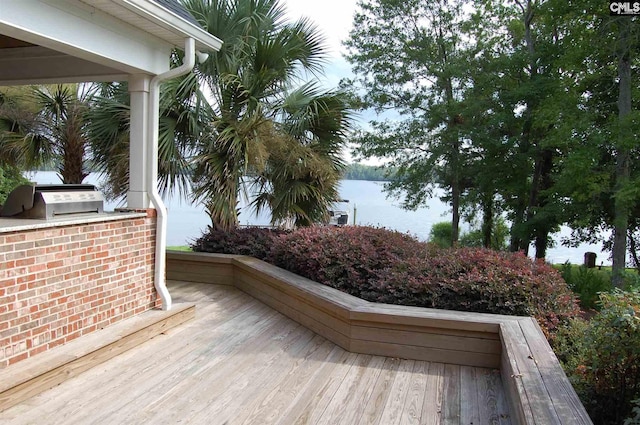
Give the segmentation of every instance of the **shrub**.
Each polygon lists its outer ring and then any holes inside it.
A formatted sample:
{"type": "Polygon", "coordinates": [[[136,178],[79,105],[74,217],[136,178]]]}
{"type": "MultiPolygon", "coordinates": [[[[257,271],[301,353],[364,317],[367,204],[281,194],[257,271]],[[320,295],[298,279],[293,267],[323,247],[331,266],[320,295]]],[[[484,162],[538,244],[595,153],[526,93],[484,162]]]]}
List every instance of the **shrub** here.
{"type": "Polygon", "coordinates": [[[452,226],[451,222],[439,222],[434,224],[431,228],[429,235],[429,242],[433,243],[439,247],[444,248],[451,247],[452,243],[453,233],[452,226]]]}
{"type": "MultiPolygon", "coordinates": [[[[452,226],[451,222],[440,222],[434,224],[430,230],[429,241],[442,248],[446,248],[451,247],[452,237],[452,226]]],[[[490,248],[496,250],[507,250],[507,242],[510,231],[504,219],[500,217],[496,221],[491,235],[490,248]]],[[[460,232],[458,245],[465,247],[483,247],[484,237],[482,230],[477,228],[472,228],[467,232],[460,232]]]]}
{"type": "Polygon", "coordinates": [[[535,316],[546,335],[550,337],[559,324],[577,315],[579,311],[574,296],[555,269],[541,261],[533,261],[520,253],[499,252],[485,249],[462,248],[437,251],[434,255],[397,263],[379,273],[371,285],[373,290],[364,294],[365,298],[373,301],[447,309],[499,314],[535,316]]]}
{"type": "MultiPolygon", "coordinates": [[[[509,238],[509,227],[503,217],[496,217],[493,228],[491,231],[491,243],[489,248],[494,249],[497,251],[507,251],[507,242],[509,238]]],[[[460,246],[466,246],[470,247],[474,246],[479,248],[484,245],[484,235],[482,231],[482,228],[472,227],[470,231],[460,234],[460,246]]]]}
{"type": "Polygon", "coordinates": [[[360,297],[370,289],[370,282],[374,280],[380,271],[413,256],[424,256],[435,248],[405,234],[380,228],[361,226],[348,226],[346,227],[314,227],[304,228],[279,237],[274,245],[268,260],[275,265],[318,282],[360,297]]]}
{"type": "Polygon", "coordinates": [[[549,337],[560,323],[578,314],[577,304],[574,296],[556,270],[542,262],[535,262],[523,255],[475,248],[441,249],[431,244],[421,242],[405,234],[380,228],[357,226],[341,227],[310,227],[288,232],[252,228],[240,229],[230,233],[211,231],[195,242],[193,248],[198,251],[251,255],[305,277],[370,301],[414,306],[513,315],[529,315],[535,317],[549,337]]]}
{"type": "Polygon", "coordinates": [[[640,396],[640,291],[634,289],[625,292],[617,289],[609,293],[600,294],[600,311],[587,323],[583,321],[574,321],[566,328],[559,332],[554,345],[556,352],[594,423],[603,424],[618,424],[633,414],[633,400],[640,396]]]}
{"type": "Polygon", "coordinates": [[[200,252],[223,253],[230,254],[246,255],[265,260],[277,236],[287,233],[285,230],[250,227],[248,228],[238,228],[231,232],[226,232],[210,228],[205,234],[190,245],[193,251],[200,252]]]}
{"type": "Polygon", "coordinates": [[[610,278],[610,273],[603,272],[592,268],[588,268],[584,266],[573,266],[569,263],[566,263],[561,266],[560,271],[563,278],[572,290],[579,298],[582,309],[596,309],[599,298],[599,293],[603,292],[607,292],[611,289],[610,278]]]}
{"type": "Polygon", "coordinates": [[[640,274],[635,270],[630,270],[626,269],[623,274],[623,284],[625,289],[630,290],[635,288],[640,290],[640,274]]]}

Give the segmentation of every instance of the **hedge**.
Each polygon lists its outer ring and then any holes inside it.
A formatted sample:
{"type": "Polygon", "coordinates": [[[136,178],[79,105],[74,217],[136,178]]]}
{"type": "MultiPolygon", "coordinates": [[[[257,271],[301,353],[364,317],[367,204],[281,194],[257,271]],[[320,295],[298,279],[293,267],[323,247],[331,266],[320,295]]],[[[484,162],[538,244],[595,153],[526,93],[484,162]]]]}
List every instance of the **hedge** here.
{"type": "Polygon", "coordinates": [[[387,229],[362,226],[310,227],[288,232],[263,229],[240,229],[229,234],[211,231],[191,246],[197,251],[251,255],[318,282],[373,302],[509,315],[528,315],[536,317],[546,335],[551,337],[559,325],[578,315],[579,311],[575,296],[555,269],[541,261],[534,261],[520,253],[508,253],[476,248],[444,249],[419,241],[408,235],[387,229]]]}

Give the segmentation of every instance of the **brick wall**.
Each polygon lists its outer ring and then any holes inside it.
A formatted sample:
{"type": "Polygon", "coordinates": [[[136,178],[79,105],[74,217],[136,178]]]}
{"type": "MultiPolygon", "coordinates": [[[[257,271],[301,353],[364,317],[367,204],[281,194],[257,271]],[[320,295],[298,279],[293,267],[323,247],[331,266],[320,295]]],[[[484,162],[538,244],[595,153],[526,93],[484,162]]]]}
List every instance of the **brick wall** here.
{"type": "Polygon", "coordinates": [[[4,367],[126,318],[161,305],[153,285],[153,274],[155,235],[155,217],[149,216],[86,224],[6,233],[0,234],[0,368],[4,367]]]}

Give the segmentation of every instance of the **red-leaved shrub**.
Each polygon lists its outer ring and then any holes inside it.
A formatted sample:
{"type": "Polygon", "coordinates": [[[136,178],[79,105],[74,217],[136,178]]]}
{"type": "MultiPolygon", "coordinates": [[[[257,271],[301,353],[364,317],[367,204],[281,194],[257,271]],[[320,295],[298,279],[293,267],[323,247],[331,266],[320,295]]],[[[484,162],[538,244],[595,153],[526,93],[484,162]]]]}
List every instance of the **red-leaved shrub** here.
{"type": "Polygon", "coordinates": [[[371,289],[370,283],[375,280],[379,272],[397,263],[416,255],[424,256],[434,248],[405,234],[387,229],[362,226],[349,226],[347,227],[312,227],[300,229],[289,234],[280,236],[274,245],[268,258],[271,263],[305,277],[360,297],[371,289]]]}
{"type": "Polygon", "coordinates": [[[191,248],[197,252],[205,252],[244,255],[246,255],[265,260],[277,236],[288,233],[286,230],[251,227],[247,228],[238,228],[231,232],[227,232],[210,228],[205,234],[191,244],[191,248]]]}
{"type": "Polygon", "coordinates": [[[194,250],[201,251],[251,255],[305,277],[370,301],[394,304],[510,315],[528,315],[536,317],[547,336],[551,336],[560,322],[577,315],[579,311],[575,297],[557,271],[541,261],[534,261],[519,253],[507,253],[475,248],[441,249],[399,232],[378,228],[359,226],[340,227],[310,227],[287,232],[258,229],[240,229],[228,234],[213,231],[201,238],[193,245],[194,250]]]}
{"type": "Polygon", "coordinates": [[[521,253],[510,253],[474,248],[441,249],[432,255],[420,259],[414,258],[396,264],[378,273],[376,279],[371,283],[372,291],[363,294],[364,298],[373,301],[388,303],[497,314],[534,316],[548,336],[555,331],[559,323],[576,316],[579,312],[575,296],[555,269],[542,261],[533,261],[521,253]]]}

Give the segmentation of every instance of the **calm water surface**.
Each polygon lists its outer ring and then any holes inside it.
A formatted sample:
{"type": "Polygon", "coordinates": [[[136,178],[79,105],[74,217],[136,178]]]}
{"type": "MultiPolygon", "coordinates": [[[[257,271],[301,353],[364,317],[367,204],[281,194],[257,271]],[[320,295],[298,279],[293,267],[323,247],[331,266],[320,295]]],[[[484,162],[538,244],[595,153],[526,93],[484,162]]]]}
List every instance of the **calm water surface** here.
{"type": "MultiPolygon", "coordinates": [[[[377,226],[408,233],[422,240],[427,240],[432,224],[450,220],[450,208],[438,199],[432,199],[428,207],[413,211],[401,210],[399,201],[388,198],[382,189],[382,183],[366,181],[343,180],[340,187],[340,197],[349,200],[350,224],[353,223],[354,207],[356,211],[356,224],[377,226]]],[[[202,207],[192,205],[177,197],[171,197],[164,199],[168,210],[168,233],[167,238],[169,246],[185,245],[197,238],[206,230],[210,222],[202,207]]],[[[607,253],[602,253],[599,245],[583,244],[576,248],[568,248],[561,246],[559,242],[561,238],[570,234],[570,229],[563,227],[561,231],[555,235],[556,246],[548,250],[547,260],[554,263],[569,262],[582,265],[584,253],[590,250],[597,253],[597,264],[603,261],[605,265],[610,264],[607,253]]],[[[245,206],[244,201],[240,217],[240,224],[269,225],[269,217],[266,213],[257,216],[245,206]]],[[[37,172],[26,175],[31,180],[40,184],[61,183],[55,172],[37,172]]],[[[86,183],[99,185],[99,175],[93,173],[86,179],[86,183]]],[[[105,203],[105,210],[112,210],[120,205],[112,203],[105,203]]]]}

